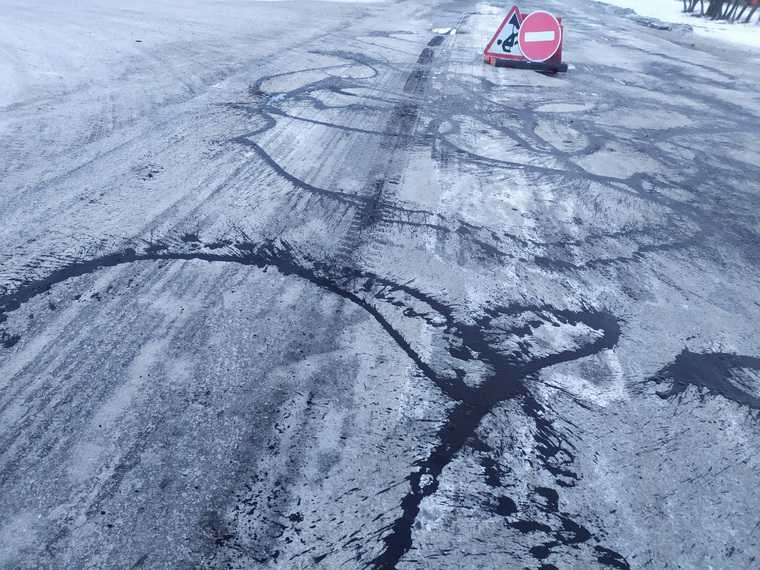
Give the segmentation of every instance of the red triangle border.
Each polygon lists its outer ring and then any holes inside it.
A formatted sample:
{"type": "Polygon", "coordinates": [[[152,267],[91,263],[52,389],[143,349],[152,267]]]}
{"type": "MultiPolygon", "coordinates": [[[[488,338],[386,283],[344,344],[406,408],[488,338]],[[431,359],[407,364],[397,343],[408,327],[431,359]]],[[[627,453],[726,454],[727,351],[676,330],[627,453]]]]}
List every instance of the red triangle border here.
{"type": "Polygon", "coordinates": [[[526,15],[522,14],[517,6],[512,6],[484,50],[484,55],[490,58],[506,59],[513,60],[528,61],[523,55],[489,52],[504,27],[516,12],[521,23],[526,15]]]}

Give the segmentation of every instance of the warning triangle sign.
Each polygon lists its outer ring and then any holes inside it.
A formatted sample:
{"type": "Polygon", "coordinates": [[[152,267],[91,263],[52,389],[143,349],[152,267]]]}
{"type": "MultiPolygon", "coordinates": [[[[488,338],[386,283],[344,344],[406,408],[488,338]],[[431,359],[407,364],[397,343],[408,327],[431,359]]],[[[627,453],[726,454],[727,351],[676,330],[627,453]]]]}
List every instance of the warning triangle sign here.
{"type": "Polygon", "coordinates": [[[516,6],[513,6],[485,48],[484,53],[487,56],[498,58],[518,60],[526,60],[522,53],[518,42],[519,30],[524,17],[516,6]]]}

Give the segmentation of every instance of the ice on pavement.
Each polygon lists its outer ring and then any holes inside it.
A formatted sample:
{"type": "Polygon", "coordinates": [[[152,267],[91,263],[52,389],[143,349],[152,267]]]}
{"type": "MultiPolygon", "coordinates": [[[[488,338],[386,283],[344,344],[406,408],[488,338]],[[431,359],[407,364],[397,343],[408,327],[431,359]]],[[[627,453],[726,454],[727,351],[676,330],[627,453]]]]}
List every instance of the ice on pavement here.
{"type": "Polygon", "coordinates": [[[568,73],[552,75],[486,65],[482,51],[512,3],[489,6],[477,0],[416,0],[405,2],[186,0],[0,0],[0,568],[223,568],[275,570],[338,568],[469,570],[486,568],[654,568],[756,567],[760,420],[760,216],[760,64],[738,49],[677,30],[652,29],[623,9],[587,0],[531,1],[520,8],[552,10],[565,21],[568,73]]]}

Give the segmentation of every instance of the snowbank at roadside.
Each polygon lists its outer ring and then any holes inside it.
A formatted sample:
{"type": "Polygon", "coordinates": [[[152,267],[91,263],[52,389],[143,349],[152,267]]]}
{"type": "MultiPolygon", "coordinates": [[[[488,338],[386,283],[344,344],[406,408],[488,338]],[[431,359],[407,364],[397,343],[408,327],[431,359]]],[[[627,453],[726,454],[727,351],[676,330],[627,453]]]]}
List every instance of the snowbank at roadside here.
{"type": "Polygon", "coordinates": [[[690,25],[696,33],[717,39],[760,49],[760,25],[756,24],[754,17],[752,23],[747,24],[716,21],[682,12],[683,6],[682,0],[600,0],[606,3],[633,10],[641,16],[655,18],[663,21],[690,25]]]}

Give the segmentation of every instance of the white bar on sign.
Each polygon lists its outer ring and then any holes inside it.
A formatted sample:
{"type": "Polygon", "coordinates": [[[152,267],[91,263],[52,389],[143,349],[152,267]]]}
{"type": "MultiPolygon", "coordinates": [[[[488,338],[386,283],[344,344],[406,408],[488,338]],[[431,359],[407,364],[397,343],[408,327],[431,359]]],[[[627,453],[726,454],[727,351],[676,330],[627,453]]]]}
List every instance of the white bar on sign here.
{"type": "Polygon", "coordinates": [[[525,41],[528,42],[553,41],[555,37],[555,31],[544,31],[542,32],[526,32],[524,36],[525,41]]]}

